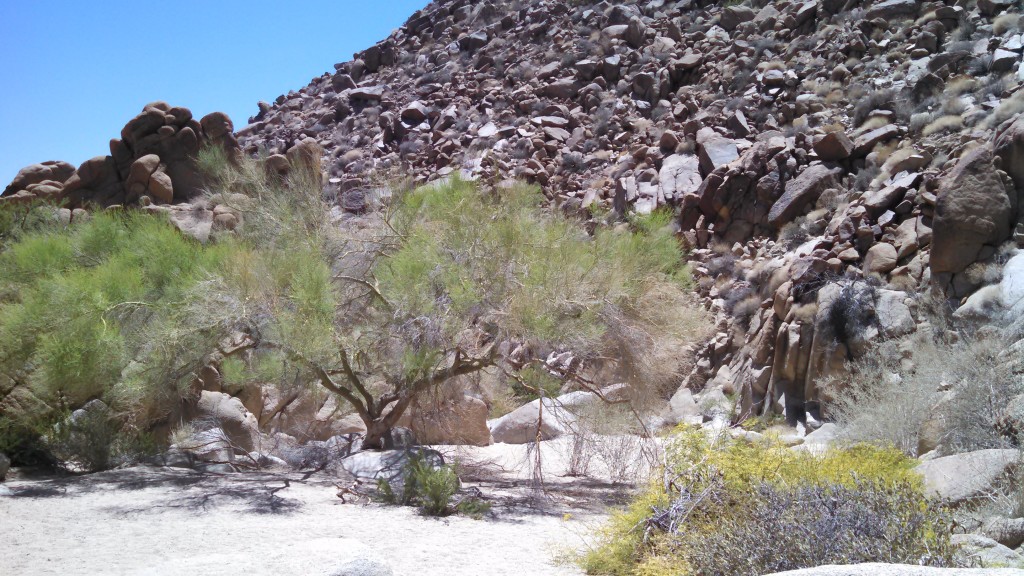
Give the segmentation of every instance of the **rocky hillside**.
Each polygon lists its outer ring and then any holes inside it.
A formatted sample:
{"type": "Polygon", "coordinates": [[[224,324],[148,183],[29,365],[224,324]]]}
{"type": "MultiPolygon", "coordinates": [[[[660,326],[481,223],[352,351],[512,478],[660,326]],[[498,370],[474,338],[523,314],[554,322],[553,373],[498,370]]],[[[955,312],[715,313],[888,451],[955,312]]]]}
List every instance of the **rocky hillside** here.
{"type": "Polygon", "coordinates": [[[1017,207],[1024,182],[1024,110],[1021,11],[1014,0],[967,2],[868,1],[742,2],[560,2],[539,0],[527,2],[434,2],[389,37],[301,89],[264,104],[238,136],[246,153],[282,154],[302,139],[315,139],[323,148],[329,190],[346,210],[360,211],[375,176],[394,168],[425,182],[455,172],[487,180],[524,179],[541,184],[555,205],[571,213],[677,211],[681,233],[692,248],[706,305],[718,313],[719,332],[706,346],[688,385],[706,405],[739,397],[738,417],[774,410],[797,420],[820,418],[821,380],[842,376],[845,362],[863,354],[872,342],[901,337],[929,326],[928,309],[960,309],[958,317],[989,320],[995,307],[1012,307],[1019,298],[1012,271],[997,289],[1001,266],[1018,269],[1014,242],[1023,236],[1017,207]]]}
{"type": "MultiPolygon", "coordinates": [[[[69,210],[89,204],[175,203],[195,198],[191,156],[204,141],[262,156],[278,171],[287,171],[288,155],[320,153],[327,191],[344,212],[362,213],[382,177],[406,173],[421,183],[456,173],[489,182],[520,178],[543,186],[552,206],[585,219],[669,209],[676,212],[681,236],[689,244],[704,305],[716,314],[717,335],[703,345],[683,391],[693,391],[706,416],[746,417],[774,412],[814,426],[822,416],[820,382],[844,376],[845,366],[878,343],[938,327],[930,311],[955,311],[957,321],[988,322],[1023,296],[1015,280],[1024,261],[1013,255],[1024,234],[1020,196],[1024,189],[1024,65],[1024,23],[1017,0],[940,1],[888,0],[729,1],[441,0],[413,15],[392,35],[300,89],[259,104],[259,113],[232,136],[230,119],[216,114],[195,122],[188,111],[156,102],[128,124],[108,156],[88,161],[76,171],[62,162],[27,167],[2,194],[9,202],[38,196],[63,198],[69,210]]],[[[213,226],[233,227],[240,215],[200,202],[165,208],[202,238],[213,226]]]]}

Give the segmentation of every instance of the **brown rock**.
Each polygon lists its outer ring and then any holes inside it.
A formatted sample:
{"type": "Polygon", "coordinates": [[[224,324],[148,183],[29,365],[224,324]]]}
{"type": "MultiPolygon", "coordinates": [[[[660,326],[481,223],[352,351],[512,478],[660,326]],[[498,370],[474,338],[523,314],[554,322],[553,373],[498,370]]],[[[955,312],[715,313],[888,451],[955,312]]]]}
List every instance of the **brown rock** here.
{"type": "Polygon", "coordinates": [[[21,169],[10,184],[6,187],[0,196],[5,196],[27,188],[31,185],[47,181],[53,181],[62,183],[69,179],[75,171],[75,167],[66,162],[58,161],[47,161],[41,163],[29,165],[21,169]]]}
{"type": "Polygon", "coordinates": [[[891,271],[896,267],[897,261],[897,251],[891,244],[883,243],[878,243],[871,247],[866,254],[864,261],[864,272],[871,274],[883,274],[891,271]]]}
{"type": "Polygon", "coordinates": [[[814,143],[814,150],[820,159],[827,161],[836,161],[843,160],[851,156],[855,147],[853,142],[843,131],[836,131],[827,134],[814,143]]]}
{"type": "Polygon", "coordinates": [[[966,154],[941,182],[935,210],[930,264],[934,273],[960,272],[975,261],[984,245],[998,245],[1009,236],[1016,206],[1009,194],[1007,183],[992,164],[992,146],[985,144],[966,154]]]}
{"type": "Polygon", "coordinates": [[[781,227],[800,214],[805,207],[811,203],[816,201],[823,191],[836,185],[835,171],[821,164],[816,164],[807,168],[798,176],[787,183],[783,194],[774,204],[770,210],[767,219],[769,226],[781,227]]]}
{"type": "Polygon", "coordinates": [[[491,444],[491,434],[487,424],[488,408],[484,402],[476,398],[464,395],[455,400],[421,399],[414,408],[411,420],[411,427],[418,442],[425,444],[466,445],[483,446],[491,444]]]}

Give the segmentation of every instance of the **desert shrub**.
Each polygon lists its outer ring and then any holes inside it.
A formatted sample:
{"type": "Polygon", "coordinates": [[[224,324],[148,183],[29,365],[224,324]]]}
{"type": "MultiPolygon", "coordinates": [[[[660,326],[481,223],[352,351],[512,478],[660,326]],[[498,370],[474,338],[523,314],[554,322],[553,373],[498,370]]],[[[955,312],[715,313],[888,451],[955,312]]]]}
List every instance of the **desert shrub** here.
{"type": "Polygon", "coordinates": [[[829,305],[826,314],[826,321],[832,335],[836,342],[846,344],[850,342],[873,318],[874,303],[876,295],[873,287],[865,283],[847,283],[842,286],[838,294],[829,305]]]}
{"type": "Polygon", "coordinates": [[[850,365],[850,376],[840,381],[822,382],[822,388],[828,391],[827,415],[843,427],[843,436],[853,441],[889,444],[910,455],[918,455],[922,425],[927,421],[938,398],[937,389],[939,383],[931,366],[922,366],[919,372],[907,373],[901,365],[902,356],[896,342],[888,342],[873,349],[867,354],[850,365]]]}
{"type": "Polygon", "coordinates": [[[377,486],[377,498],[387,504],[407,506],[412,505],[418,506],[424,514],[432,516],[443,516],[451,513],[451,501],[458,491],[460,482],[453,466],[444,464],[436,466],[428,459],[414,453],[410,458],[404,474],[404,483],[401,490],[397,492],[387,480],[379,478],[377,486]]]}
{"type": "Polygon", "coordinates": [[[1024,383],[1016,372],[1012,360],[1014,356],[998,338],[966,337],[959,342],[942,350],[936,359],[944,359],[946,381],[951,384],[947,401],[941,404],[939,414],[943,429],[942,448],[945,453],[964,452],[992,448],[1009,448],[1020,439],[1005,436],[998,425],[998,418],[1010,400],[1024,392],[1024,383]]]}
{"type": "Polygon", "coordinates": [[[827,407],[829,416],[842,426],[848,440],[895,445],[909,455],[916,455],[923,449],[939,448],[943,454],[1012,446],[1015,439],[1004,436],[997,425],[1001,409],[1015,396],[1024,392],[1024,384],[1007,356],[1005,344],[995,337],[964,336],[957,342],[949,343],[913,335],[905,339],[883,342],[850,364],[850,377],[821,383],[831,397],[827,407]]]}
{"type": "Polygon", "coordinates": [[[456,506],[456,510],[460,514],[476,520],[482,519],[490,513],[492,506],[489,502],[477,497],[469,497],[461,500],[456,506]]]}
{"type": "Polygon", "coordinates": [[[949,542],[950,528],[948,517],[924,497],[921,480],[912,470],[913,462],[894,449],[863,445],[832,449],[821,455],[789,449],[776,439],[711,439],[700,429],[683,429],[669,442],[663,479],[651,484],[628,508],[613,515],[593,548],[579,559],[589,574],[674,574],[693,575],[744,574],[755,575],[820,565],[878,561],[939,566],[954,565],[953,549],[949,542]]]}
{"type": "Polygon", "coordinates": [[[447,465],[436,468],[423,462],[419,462],[412,467],[411,475],[415,480],[417,486],[420,509],[427,515],[436,516],[441,516],[449,513],[450,501],[459,488],[459,480],[453,468],[447,465]]]}
{"type": "Polygon", "coordinates": [[[897,100],[897,93],[891,89],[872,91],[861,98],[860,98],[854,108],[853,123],[856,126],[861,126],[873,110],[880,109],[893,110],[897,100]]]}
{"type": "Polygon", "coordinates": [[[793,249],[807,241],[811,237],[805,227],[806,222],[806,218],[799,217],[793,221],[786,224],[780,229],[778,239],[789,251],[793,249]]]}
{"type": "Polygon", "coordinates": [[[78,408],[90,400],[101,399],[113,412],[131,430],[159,415],[182,396],[191,380],[192,370],[217,342],[185,304],[204,279],[219,266],[232,246],[203,246],[181,234],[163,218],[143,213],[104,212],[68,227],[38,229],[18,236],[0,255],[0,295],[0,372],[12,375],[44,404],[31,410],[0,415],[7,430],[20,429],[31,435],[59,422],[61,413],[78,408]]]}
{"type": "Polygon", "coordinates": [[[921,135],[928,136],[942,132],[957,131],[963,128],[963,119],[958,115],[942,116],[934,120],[922,129],[921,135]]]}

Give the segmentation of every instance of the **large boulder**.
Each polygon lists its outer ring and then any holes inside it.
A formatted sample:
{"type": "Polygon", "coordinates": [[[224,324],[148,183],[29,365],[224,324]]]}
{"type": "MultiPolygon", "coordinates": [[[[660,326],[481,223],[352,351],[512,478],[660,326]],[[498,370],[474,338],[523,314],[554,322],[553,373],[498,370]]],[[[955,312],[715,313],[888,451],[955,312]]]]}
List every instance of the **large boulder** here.
{"type": "Polygon", "coordinates": [[[414,408],[411,419],[411,428],[418,442],[422,444],[487,446],[491,443],[491,433],[487,425],[488,407],[482,400],[467,395],[463,395],[455,399],[421,399],[414,408]]]}
{"type": "Polygon", "coordinates": [[[721,27],[730,32],[734,30],[741,24],[753,20],[756,15],[755,11],[750,7],[738,5],[724,7],[719,23],[721,27]]]}
{"type": "Polygon", "coordinates": [[[933,273],[959,273],[975,262],[984,245],[997,245],[1009,237],[1017,210],[1016,194],[1010,195],[1007,179],[993,165],[993,150],[987,143],[966,154],[942,181],[937,197],[935,212],[930,263],[933,273]]]}
{"type": "Polygon", "coordinates": [[[878,18],[885,20],[890,20],[901,17],[907,18],[916,16],[920,9],[920,2],[917,0],[885,0],[876,4],[869,9],[866,15],[867,20],[872,20],[878,18]]]}
{"type": "Polygon", "coordinates": [[[0,481],[4,480],[10,468],[11,462],[9,458],[4,454],[0,452],[0,481]]]}
{"type": "Polygon", "coordinates": [[[117,164],[112,156],[98,156],[84,162],[64,184],[62,195],[65,202],[72,207],[77,207],[92,203],[98,204],[102,206],[123,203],[125,199],[124,187],[120,177],[117,164]]]}
{"type": "Polygon", "coordinates": [[[233,446],[249,452],[258,447],[259,441],[259,432],[258,423],[254,415],[247,410],[239,399],[224,393],[203,390],[195,409],[194,418],[204,423],[222,429],[227,438],[233,446]]]}
{"type": "Polygon", "coordinates": [[[853,154],[855,147],[854,143],[844,131],[835,131],[827,134],[815,142],[813,149],[820,159],[827,161],[837,161],[847,159],[853,154]]]}
{"type": "Polygon", "coordinates": [[[1005,123],[998,129],[995,141],[995,154],[998,159],[998,167],[1007,173],[1015,183],[1018,194],[1024,193],[1024,115],[1017,117],[1015,121],[1005,123]]]}
{"type": "Polygon", "coordinates": [[[1011,449],[989,449],[937,458],[922,463],[915,468],[924,478],[926,490],[949,504],[959,504],[975,501],[994,492],[1000,482],[1016,465],[1020,458],[1020,451],[1011,449]]]}
{"type": "Polygon", "coordinates": [[[488,422],[494,443],[523,444],[541,440],[549,440],[567,434],[576,421],[576,417],[556,399],[544,398],[542,403],[540,399],[532,401],[508,414],[488,422]]]}
{"type": "Polygon", "coordinates": [[[836,170],[821,164],[816,164],[807,168],[798,176],[786,184],[784,193],[774,204],[771,208],[768,215],[768,224],[776,227],[780,227],[791,221],[797,216],[811,203],[816,201],[822,192],[837,185],[836,176],[836,170]]]}
{"type": "Polygon", "coordinates": [[[664,159],[659,175],[659,195],[665,200],[679,199],[688,194],[696,193],[702,182],[698,158],[691,154],[674,154],[664,159]]]}
{"type": "Polygon", "coordinates": [[[893,270],[897,264],[897,249],[892,245],[884,242],[876,244],[870,248],[865,256],[864,263],[864,272],[872,274],[884,274],[893,270]]]}
{"type": "Polygon", "coordinates": [[[1006,518],[998,517],[989,519],[980,530],[981,534],[991,539],[1008,548],[1015,549],[1024,544],[1024,518],[1006,518]]]}
{"type": "Polygon", "coordinates": [[[63,183],[75,172],[74,166],[66,162],[60,161],[47,161],[41,163],[33,164],[22,168],[0,196],[7,196],[26,189],[33,184],[39,184],[46,181],[51,181],[63,183]]]}
{"type": "Polygon", "coordinates": [[[701,170],[705,176],[720,167],[728,164],[739,158],[739,152],[735,141],[727,138],[717,136],[713,136],[700,143],[699,156],[699,165],[701,170]]]}
{"type": "Polygon", "coordinates": [[[977,534],[955,534],[951,539],[952,543],[960,548],[960,554],[968,559],[972,564],[986,566],[997,566],[1019,568],[1024,568],[1024,559],[1018,553],[990,538],[977,534]]]}

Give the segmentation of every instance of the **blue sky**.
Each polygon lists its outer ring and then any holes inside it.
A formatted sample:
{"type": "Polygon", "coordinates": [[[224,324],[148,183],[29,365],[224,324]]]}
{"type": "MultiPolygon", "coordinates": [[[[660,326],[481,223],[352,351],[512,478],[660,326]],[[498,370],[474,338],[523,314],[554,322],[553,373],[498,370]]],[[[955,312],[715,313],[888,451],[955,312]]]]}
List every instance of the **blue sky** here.
{"type": "Polygon", "coordinates": [[[238,129],[256,112],[258,100],[273,101],[277,96],[305,86],[313,78],[333,69],[333,63],[350,60],[353,54],[386,37],[429,0],[298,0],[291,2],[220,0],[174,0],[168,1],[0,0],[0,190],[5,186],[22,166],[46,160],[65,160],[77,166],[86,159],[109,153],[109,139],[119,136],[121,127],[150,101],[159,100],[190,108],[197,118],[216,110],[228,112],[238,129]]]}

